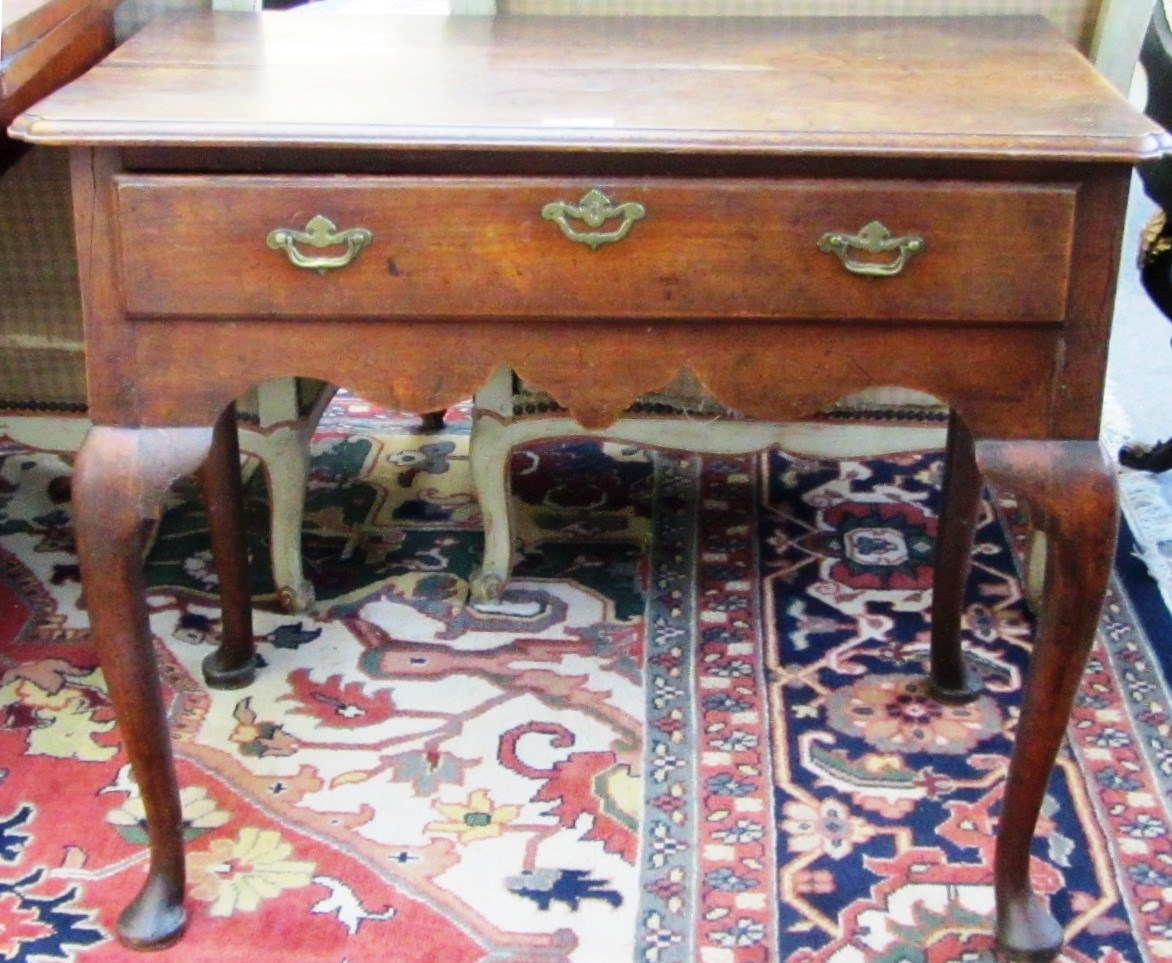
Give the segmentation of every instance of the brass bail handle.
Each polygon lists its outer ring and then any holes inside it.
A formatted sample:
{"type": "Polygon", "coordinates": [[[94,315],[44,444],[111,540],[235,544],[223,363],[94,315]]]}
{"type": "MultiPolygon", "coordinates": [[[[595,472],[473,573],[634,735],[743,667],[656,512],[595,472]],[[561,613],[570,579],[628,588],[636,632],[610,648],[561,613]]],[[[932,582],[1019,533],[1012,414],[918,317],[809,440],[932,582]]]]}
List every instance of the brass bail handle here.
{"type": "Polygon", "coordinates": [[[845,268],[852,273],[870,277],[887,277],[899,274],[913,255],[926,249],[926,240],[920,235],[893,237],[886,226],[877,220],[869,223],[854,235],[838,232],[826,232],[818,241],[818,249],[824,252],[836,254],[845,268]],[[896,252],[895,259],[885,262],[855,260],[851,255],[851,250],[860,250],[872,255],[896,252]]]}
{"type": "Polygon", "coordinates": [[[299,268],[322,272],[345,267],[351,263],[362,249],[369,245],[372,239],[372,232],[362,227],[339,231],[334,223],[322,215],[317,215],[308,222],[303,230],[288,228],[276,228],[267,235],[266,242],[271,249],[284,251],[292,264],[299,268]],[[342,245],[346,245],[346,251],[336,255],[310,256],[298,249],[298,244],[320,249],[342,245]]]}
{"type": "Polygon", "coordinates": [[[563,233],[569,240],[587,245],[592,251],[604,244],[617,242],[626,236],[635,222],[644,218],[647,214],[644,206],[635,202],[628,202],[616,205],[599,189],[590,189],[577,204],[561,201],[551,202],[542,208],[542,217],[557,224],[563,233]],[[597,231],[605,222],[621,217],[621,224],[609,231],[597,231]],[[580,221],[593,230],[581,231],[571,224],[571,220],[580,221]]]}

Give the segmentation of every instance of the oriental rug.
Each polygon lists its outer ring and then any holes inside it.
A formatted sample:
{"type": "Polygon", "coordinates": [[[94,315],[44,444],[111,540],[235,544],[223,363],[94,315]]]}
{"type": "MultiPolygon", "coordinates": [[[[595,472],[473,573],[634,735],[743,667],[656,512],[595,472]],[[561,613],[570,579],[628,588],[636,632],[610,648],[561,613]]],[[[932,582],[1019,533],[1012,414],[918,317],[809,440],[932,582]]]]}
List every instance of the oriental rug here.
{"type": "MultiPolygon", "coordinates": [[[[261,672],[249,690],[207,691],[197,669],[219,631],[202,513],[185,499],[168,514],[148,566],[149,598],[183,789],[191,922],[184,940],[152,961],[443,961],[978,963],[991,960],[991,843],[1033,625],[1015,572],[1013,503],[984,506],[966,618],[967,641],[985,693],[968,707],[939,706],[923,690],[941,454],[921,451],[877,461],[813,462],[777,454],[702,458],[578,440],[516,451],[512,466],[522,552],[505,611],[482,614],[463,605],[482,540],[467,464],[467,411],[452,410],[444,434],[421,434],[416,421],[343,397],[316,435],[304,550],[319,602],[303,617],[257,609],[261,672]]],[[[0,442],[0,960],[135,960],[110,938],[116,911],[137,889],[145,867],[143,815],[88,637],[68,514],[66,463],[0,442]]],[[[1068,963],[1172,960],[1172,728],[1169,694],[1127,587],[1116,579],[1038,835],[1034,876],[1069,932],[1068,963]]],[[[248,489],[257,598],[266,596],[265,493],[258,478],[248,489]]]]}

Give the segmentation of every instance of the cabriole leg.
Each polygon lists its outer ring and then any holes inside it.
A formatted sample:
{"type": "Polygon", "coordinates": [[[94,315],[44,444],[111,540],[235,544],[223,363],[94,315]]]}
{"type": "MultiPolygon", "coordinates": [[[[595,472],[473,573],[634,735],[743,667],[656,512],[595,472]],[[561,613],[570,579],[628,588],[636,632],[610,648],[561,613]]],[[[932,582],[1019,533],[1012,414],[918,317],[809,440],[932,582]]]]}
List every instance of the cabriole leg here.
{"type": "Polygon", "coordinates": [[[965,593],[982,485],[975,458],[973,437],[963,421],[954,410],[950,416],[944,473],[944,489],[937,539],[931,621],[931,661],[929,681],[933,694],[944,702],[964,702],[975,698],[980,693],[980,683],[967,669],[962,649],[962,628],[965,593]]]}
{"type": "Polygon", "coordinates": [[[471,437],[470,460],[474,483],[482,514],[485,544],[481,570],[474,575],[470,588],[470,601],[473,606],[491,606],[500,604],[505,586],[510,576],[514,544],[508,475],[510,450],[506,429],[492,417],[476,419],[471,437]]]}
{"type": "Polygon", "coordinates": [[[263,443],[256,446],[262,460],[270,498],[271,564],[280,607],[289,614],[307,611],[315,601],[314,584],[305,576],[302,555],[302,536],[310,461],[310,444],[314,423],[277,426],[263,436],[263,443]]]}
{"type": "Polygon", "coordinates": [[[142,557],[145,536],[161,510],[163,497],[172,480],[199,467],[210,447],[211,429],[131,429],[97,426],[91,431],[78,456],[73,487],[77,548],[94,643],[146,811],[150,851],[149,873],[141,891],[119,916],[118,935],[125,944],[137,949],[160,948],[177,940],[185,928],[182,819],[166,716],[145,602],[142,557]]]}
{"type": "Polygon", "coordinates": [[[199,473],[205,501],[214,560],[218,578],[222,609],[222,642],[203,662],[204,677],[209,686],[222,689],[236,689],[250,684],[255,676],[256,655],[252,624],[251,598],[248,589],[248,563],[242,502],[241,470],[235,407],[232,403],[221,415],[214,428],[211,449],[199,473]]]}
{"type": "Polygon", "coordinates": [[[1031,889],[1029,875],[1030,849],[1043,799],[1093,640],[1113,560],[1117,527],[1117,495],[1114,469],[1100,444],[1094,441],[1001,442],[984,440],[976,444],[976,460],[988,481],[1005,486],[1028,504],[1034,518],[1043,519],[1047,538],[1045,604],[1040,614],[1008,778],[996,848],[995,877],[998,946],[1017,958],[1050,959],[1062,949],[1063,929],[1031,889]]]}
{"type": "Polygon", "coordinates": [[[313,434],[324,412],[338,391],[333,385],[294,378],[283,378],[262,383],[257,388],[257,410],[260,423],[255,427],[239,424],[239,437],[242,448],[259,459],[266,478],[270,504],[271,566],[279,604],[287,613],[307,611],[314,603],[314,586],[305,575],[302,554],[302,531],[311,458],[310,451],[313,434]],[[312,389],[316,397],[308,410],[302,411],[300,393],[303,384],[312,389]]]}

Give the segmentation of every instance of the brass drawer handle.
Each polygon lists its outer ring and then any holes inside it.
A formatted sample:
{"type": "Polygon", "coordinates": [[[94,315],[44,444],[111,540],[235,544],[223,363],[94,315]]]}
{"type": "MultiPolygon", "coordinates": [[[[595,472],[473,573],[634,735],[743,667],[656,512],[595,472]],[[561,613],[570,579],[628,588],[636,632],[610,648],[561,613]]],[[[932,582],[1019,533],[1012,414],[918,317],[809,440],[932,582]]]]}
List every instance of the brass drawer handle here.
{"type": "Polygon", "coordinates": [[[322,215],[317,215],[308,222],[304,230],[277,228],[270,232],[266,239],[267,246],[275,250],[284,250],[290,261],[295,267],[322,272],[345,267],[353,261],[361,250],[372,241],[372,232],[364,228],[355,228],[339,231],[334,223],[322,215]],[[346,244],[347,251],[333,256],[307,256],[297,248],[296,244],[304,244],[320,249],[346,244]]]}
{"type": "Polygon", "coordinates": [[[542,210],[542,218],[556,222],[566,237],[572,241],[585,244],[593,251],[605,243],[617,242],[626,236],[634,222],[645,217],[646,209],[640,204],[631,202],[615,205],[603,192],[592,188],[577,204],[559,201],[546,204],[542,210]],[[597,231],[605,222],[619,217],[623,219],[620,225],[609,231],[597,231]],[[583,221],[592,230],[588,232],[578,231],[569,223],[570,219],[583,221]]]}
{"type": "Polygon", "coordinates": [[[879,221],[872,221],[854,235],[837,232],[828,232],[822,235],[817,246],[823,252],[836,254],[846,269],[852,273],[872,277],[885,277],[900,274],[912,255],[921,251],[926,247],[926,240],[917,234],[893,238],[888,228],[879,221]],[[869,254],[879,254],[897,251],[895,259],[887,262],[859,261],[850,256],[851,249],[860,249],[869,254]]]}

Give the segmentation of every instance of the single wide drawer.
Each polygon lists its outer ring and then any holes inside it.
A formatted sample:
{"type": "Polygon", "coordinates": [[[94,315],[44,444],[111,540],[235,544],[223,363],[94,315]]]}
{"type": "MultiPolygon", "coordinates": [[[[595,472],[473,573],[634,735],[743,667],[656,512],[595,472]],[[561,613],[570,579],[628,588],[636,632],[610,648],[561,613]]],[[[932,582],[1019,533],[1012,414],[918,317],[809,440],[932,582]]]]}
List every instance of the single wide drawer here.
{"type": "Polygon", "coordinates": [[[681,319],[718,318],[1051,322],[1064,318],[1077,191],[1073,186],[957,182],[798,180],[613,180],[599,183],[565,178],[417,178],[326,176],[126,176],[117,179],[126,308],[137,316],[681,319]]]}

